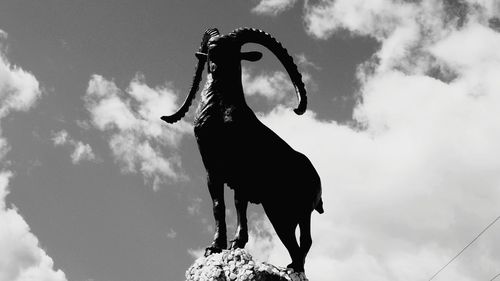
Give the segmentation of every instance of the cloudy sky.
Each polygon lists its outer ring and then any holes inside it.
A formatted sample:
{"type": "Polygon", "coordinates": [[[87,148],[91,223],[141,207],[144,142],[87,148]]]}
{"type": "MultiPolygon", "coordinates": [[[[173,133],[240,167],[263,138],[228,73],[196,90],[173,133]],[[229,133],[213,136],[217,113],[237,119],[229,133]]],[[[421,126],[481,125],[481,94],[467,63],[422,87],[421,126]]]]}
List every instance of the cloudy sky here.
{"type": "MultiPolygon", "coordinates": [[[[262,121],[311,159],[322,178],[326,214],[313,214],[313,245],[305,267],[309,279],[318,281],[347,280],[428,280],[500,214],[500,0],[383,0],[121,1],[3,0],[0,7],[0,281],[42,280],[53,281],[181,281],[185,271],[204,247],[212,241],[213,219],[204,170],[192,132],[193,109],[183,121],[169,127],[158,118],[177,109],[189,89],[201,34],[207,27],[217,27],[224,33],[243,26],[260,28],[272,34],[290,51],[307,81],[310,109],[301,117],[291,111],[296,102],[288,77],[271,53],[253,44],[244,49],[264,51],[264,58],[257,63],[244,63],[243,78],[248,102],[262,121]]],[[[473,281],[490,280],[500,273],[500,223],[495,224],[438,275],[433,280],[473,281]]],[[[258,205],[249,207],[251,239],[247,247],[254,258],[282,265],[289,264],[289,257],[258,205]]],[[[230,236],[234,230],[235,218],[231,191],[226,190],[230,236]]]]}

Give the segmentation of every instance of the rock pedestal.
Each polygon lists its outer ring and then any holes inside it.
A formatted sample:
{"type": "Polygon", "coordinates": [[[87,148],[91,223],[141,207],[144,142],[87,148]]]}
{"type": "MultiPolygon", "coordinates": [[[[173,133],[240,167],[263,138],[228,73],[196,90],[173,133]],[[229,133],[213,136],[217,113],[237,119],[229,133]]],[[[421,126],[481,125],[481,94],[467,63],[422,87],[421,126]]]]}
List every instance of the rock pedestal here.
{"type": "Polygon", "coordinates": [[[186,281],[308,281],[304,274],[295,272],[290,269],[278,267],[264,262],[255,262],[250,254],[243,249],[238,249],[234,250],[225,250],[219,253],[197,259],[191,267],[186,272],[186,281]]]}

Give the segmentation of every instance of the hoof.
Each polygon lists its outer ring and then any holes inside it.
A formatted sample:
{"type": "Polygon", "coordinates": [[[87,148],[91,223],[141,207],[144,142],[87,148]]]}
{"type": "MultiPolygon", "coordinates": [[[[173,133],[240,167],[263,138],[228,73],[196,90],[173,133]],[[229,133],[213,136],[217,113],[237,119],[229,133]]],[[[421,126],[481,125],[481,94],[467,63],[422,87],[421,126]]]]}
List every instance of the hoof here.
{"type": "Polygon", "coordinates": [[[295,272],[300,273],[304,273],[304,265],[299,265],[293,263],[293,262],[290,264],[286,266],[288,267],[286,268],[291,269],[295,272]]]}
{"type": "Polygon", "coordinates": [[[239,249],[237,248],[243,249],[245,246],[247,242],[242,239],[234,238],[236,239],[230,240],[231,244],[229,249],[232,250],[239,249]]]}
{"type": "Polygon", "coordinates": [[[205,250],[205,252],[204,257],[208,257],[208,256],[213,254],[222,252],[222,248],[218,247],[212,245],[212,246],[207,247],[205,250]]]}
{"type": "Polygon", "coordinates": [[[205,253],[204,256],[206,257],[212,254],[222,252],[222,250],[227,248],[227,243],[225,238],[223,239],[217,239],[212,242],[212,244],[205,249],[205,253]]]}

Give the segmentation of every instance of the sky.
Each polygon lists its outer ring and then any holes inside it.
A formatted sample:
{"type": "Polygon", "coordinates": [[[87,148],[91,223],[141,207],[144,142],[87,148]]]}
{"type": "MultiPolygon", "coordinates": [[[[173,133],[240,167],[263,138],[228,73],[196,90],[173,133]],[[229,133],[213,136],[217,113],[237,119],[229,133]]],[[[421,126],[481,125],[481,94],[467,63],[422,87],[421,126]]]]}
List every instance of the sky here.
{"type": "MultiPolygon", "coordinates": [[[[306,82],[309,104],[307,113],[298,117],[292,110],[297,102],[287,74],[272,53],[251,43],[243,50],[260,50],[265,56],[258,62],[244,62],[242,79],[248,103],[262,121],[296,149],[307,155],[321,176],[325,214],[313,213],[312,228],[313,244],[306,263],[306,275],[313,281],[360,280],[428,280],[500,215],[500,0],[321,0],[121,1],[3,0],[0,7],[0,281],[166,281],[183,280],[184,272],[213,238],[213,218],[205,173],[193,134],[194,107],[182,121],[168,126],[158,118],[175,111],[187,95],[196,62],[195,55],[205,28],[216,27],[224,34],[238,27],[257,27],[277,37],[293,56],[306,82]]],[[[500,273],[500,225],[496,223],[433,279],[458,281],[491,280],[500,273]]],[[[246,248],[256,259],[283,266],[291,261],[259,205],[249,206],[250,240],[246,248]]],[[[231,190],[225,189],[229,238],[235,230],[235,215],[231,190]]]]}

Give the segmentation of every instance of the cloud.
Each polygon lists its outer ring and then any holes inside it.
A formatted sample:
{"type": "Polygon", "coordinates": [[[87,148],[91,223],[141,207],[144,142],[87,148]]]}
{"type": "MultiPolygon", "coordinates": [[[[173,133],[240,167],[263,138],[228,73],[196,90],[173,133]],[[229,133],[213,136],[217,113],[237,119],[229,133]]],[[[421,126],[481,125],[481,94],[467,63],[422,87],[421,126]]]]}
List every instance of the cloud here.
{"type": "Polygon", "coordinates": [[[80,141],[76,143],[75,148],[72,154],[71,155],[72,161],[74,164],[78,163],[82,160],[94,160],[95,156],[90,145],[81,143],[80,141]]]}
{"type": "Polygon", "coordinates": [[[189,214],[191,215],[195,215],[200,214],[200,212],[202,200],[201,198],[195,198],[191,199],[190,205],[187,208],[189,214]]]}
{"type": "Polygon", "coordinates": [[[93,161],[97,159],[90,145],[88,144],[84,144],[83,142],[74,140],[71,136],[68,135],[67,131],[62,130],[54,134],[53,139],[54,145],[59,146],[65,145],[72,146],[73,150],[71,157],[73,164],[78,164],[81,160],[93,161]]]}
{"type": "MultiPolygon", "coordinates": [[[[27,223],[15,207],[10,207],[5,200],[9,192],[8,185],[13,173],[5,170],[0,170],[0,269],[0,281],[7,281],[44,280],[51,281],[61,281],[66,280],[65,274],[60,270],[55,270],[53,261],[41,247],[37,238],[31,231],[27,223]]],[[[38,81],[31,73],[25,71],[19,67],[10,64],[1,51],[3,50],[2,41],[0,41],[0,119],[4,117],[13,111],[25,111],[31,108],[36,102],[41,94],[38,81]]],[[[0,127],[0,160],[3,161],[8,149],[8,141],[2,137],[0,127]]],[[[7,38],[7,33],[0,30],[0,40],[7,38]]]]}
{"type": "Polygon", "coordinates": [[[253,75],[250,69],[244,68],[242,70],[242,82],[245,90],[245,94],[250,95],[248,96],[258,95],[262,96],[269,100],[280,101],[286,98],[294,97],[294,89],[289,77],[287,73],[280,71],[276,71],[272,73],[262,73],[258,75],[253,75]]]}
{"type": "Polygon", "coordinates": [[[58,146],[63,145],[67,143],[68,143],[68,135],[67,131],[63,130],[61,131],[60,131],[55,134],[54,135],[52,139],[54,144],[54,145],[58,146]]]}
{"type": "Polygon", "coordinates": [[[180,168],[181,163],[177,153],[178,146],[184,134],[191,131],[191,126],[184,121],[169,126],[160,120],[161,116],[172,112],[177,109],[177,96],[171,88],[167,86],[152,88],[145,84],[143,76],[138,75],[132,80],[125,91],[120,90],[113,81],[108,80],[98,75],[93,75],[89,83],[85,98],[86,106],[91,116],[92,123],[95,128],[108,133],[109,145],[116,160],[122,166],[122,171],[134,173],[140,171],[147,182],[151,183],[156,191],[162,183],[170,181],[177,181],[186,179],[180,168]],[[161,148],[167,146],[168,152],[161,148]]]}
{"type": "Polygon", "coordinates": [[[252,9],[252,12],[258,14],[275,16],[281,13],[290,8],[294,5],[297,0],[260,0],[259,4],[252,9]]]}
{"type": "MultiPolygon", "coordinates": [[[[5,117],[10,111],[26,111],[33,106],[41,95],[41,93],[37,79],[30,73],[16,66],[9,63],[1,51],[3,46],[0,41],[0,118],[5,117]]],[[[3,30],[0,34],[0,39],[7,36],[3,30]]]]}
{"type": "Polygon", "coordinates": [[[171,228],[170,228],[167,234],[167,237],[171,239],[173,239],[177,237],[177,232],[171,228]]]}
{"type": "Polygon", "coordinates": [[[205,251],[204,249],[188,249],[188,253],[192,258],[197,259],[203,256],[205,251]]]}
{"type": "Polygon", "coordinates": [[[54,270],[54,265],[53,261],[40,246],[38,240],[31,232],[29,227],[26,222],[16,209],[7,207],[5,201],[5,197],[8,193],[7,186],[12,173],[3,171],[0,175],[0,225],[3,225],[0,229],[0,247],[3,251],[0,251],[0,280],[11,281],[37,280],[60,281],[66,280],[65,274],[60,270],[54,270]]]}
{"type": "Polygon", "coordinates": [[[309,60],[304,53],[303,53],[295,55],[295,56],[297,60],[297,64],[303,67],[310,67],[316,70],[321,70],[322,68],[315,63],[309,60]]]}
{"type": "MultiPolygon", "coordinates": [[[[269,101],[278,102],[293,105],[296,101],[296,96],[294,87],[288,74],[282,71],[276,71],[269,73],[263,72],[256,75],[251,69],[243,67],[242,70],[242,82],[246,96],[260,96],[265,98],[269,101]]],[[[303,81],[306,85],[306,88],[314,87],[314,81],[312,81],[310,73],[302,72],[302,77],[303,81]]],[[[299,63],[304,64],[308,61],[304,56],[299,56],[299,63]]]]}
{"type": "MultiPolygon", "coordinates": [[[[290,109],[279,106],[261,119],[295,148],[309,157],[322,177],[325,214],[313,214],[313,246],[307,260],[306,271],[310,280],[427,280],[469,242],[498,215],[500,188],[500,124],[497,120],[500,109],[500,94],[498,80],[500,76],[499,33],[490,27],[491,18],[499,15],[497,1],[463,1],[465,14],[450,14],[450,1],[336,1],[320,1],[306,8],[306,29],[312,36],[327,39],[341,28],[359,36],[371,36],[380,42],[379,48],[370,60],[359,66],[358,75],[361,85],[359,92],[360,99],[354,113],[355,127],[331,121],[318,120],[312,111],[297,117],[290,109]]],[[[475,280],[489,280],[497,274],[500,257],[499,225],[495,225],[439,275],[440,280],[470,281],[475,280]]],[[[258,230],[253,231],[250,246],[256,254],[282,265],[289,264],[288,254],[268,223],[258,220],[258,230]]]]}

